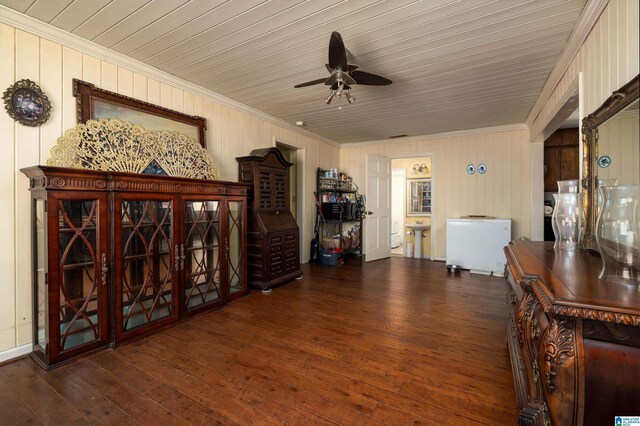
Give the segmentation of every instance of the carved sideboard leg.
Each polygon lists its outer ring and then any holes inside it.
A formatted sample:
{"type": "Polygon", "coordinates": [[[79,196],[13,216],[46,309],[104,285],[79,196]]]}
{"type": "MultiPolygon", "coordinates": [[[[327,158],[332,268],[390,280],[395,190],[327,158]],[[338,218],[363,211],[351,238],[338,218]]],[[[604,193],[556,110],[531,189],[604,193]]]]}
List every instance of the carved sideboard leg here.
{"type": "Polygon", "coordinates": [[[523,285],[523,296],[518,308],[516,316],[516,325],[519,343],[522,346],[525,340],[525,330],[528,322],[532,316],[537,303],[536,297],[528,286],[523,285]]]}
{"type": "Polygon", "coordinates": [[[582,324],[581,319],[550,315],[550,324],[543,337],[541,350],[542,376],[547,401],[551,409],[552,416],[547,409],[547,415],[554,424],[577,424],[577,414],[573,409],[578,405],[573,402],[580,401],[583,396],[583,377],[579,372],[577,359],[582,356],[582,324]],[[555,392],[557,388],[562,388],[564,392],[555,392]]]}

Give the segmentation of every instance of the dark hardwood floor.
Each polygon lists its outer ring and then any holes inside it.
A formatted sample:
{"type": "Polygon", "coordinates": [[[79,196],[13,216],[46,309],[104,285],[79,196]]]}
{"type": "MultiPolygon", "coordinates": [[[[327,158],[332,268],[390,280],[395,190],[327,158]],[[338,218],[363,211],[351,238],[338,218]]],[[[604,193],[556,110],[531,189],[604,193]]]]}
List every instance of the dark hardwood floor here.
{"type": "Polygon", "coordinates": [[[354,258],[341,268],[303,265],[304,279],[283,285],[267,295],[256,292],[222,309],[198,317],[137,342],[89,356],[47,373],[27,358],[0,366],[0,424],[188,424],[341,424],[350,425],[383,424],[477,424],[508,425],[516,423],[516,404],[505,334],[507,312],[503,279],[472,275],[447,276],[443,263],[394,258],[364,265],[354,258]]]}

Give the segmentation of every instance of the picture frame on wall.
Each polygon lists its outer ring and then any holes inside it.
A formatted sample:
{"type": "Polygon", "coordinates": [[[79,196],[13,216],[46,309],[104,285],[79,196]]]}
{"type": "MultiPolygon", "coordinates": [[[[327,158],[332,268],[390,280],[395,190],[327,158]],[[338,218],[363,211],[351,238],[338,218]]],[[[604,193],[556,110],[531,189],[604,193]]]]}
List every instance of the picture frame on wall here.
{"type": "Polygon", "coordinates": [[[91,119],[117,119],[135,124],[152,131],[174,131],[185,135],[196,140],[205,149],[206,119],[202,117],[190,115],[142,101],[97,87],[93,84],[77,79],[73,79],[73,93],[77,103],[77,123],[84,123],[91,119]]]}
{"type": "Polygon", "coordinates": [[[6,112],[16,121],[27,126],[36,127],[42,125],[50,118],[51,104],[47,96],[36,83],[28,79],[23,79],[16,82],[12,85],[4,92],[3,96],[6,112]]]}

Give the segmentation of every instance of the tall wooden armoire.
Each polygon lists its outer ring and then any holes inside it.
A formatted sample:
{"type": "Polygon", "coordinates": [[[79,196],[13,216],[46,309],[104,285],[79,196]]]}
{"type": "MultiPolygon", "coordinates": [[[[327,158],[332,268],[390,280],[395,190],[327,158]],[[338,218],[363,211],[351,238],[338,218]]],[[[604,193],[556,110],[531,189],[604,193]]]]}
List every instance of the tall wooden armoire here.
{"type": "Polygon", "coordinates": [[[252,151],[250,155],[236,158],[239,164],[239,182],[251,184],[252,188],[249,192],[247,249],[248,283],[253,287],[265,290],[301,275],[300,260],[300,237],[299,229],[290,209],[290,168],[293,164],[287,161],[277,148],[266,148],[252,151]]]}

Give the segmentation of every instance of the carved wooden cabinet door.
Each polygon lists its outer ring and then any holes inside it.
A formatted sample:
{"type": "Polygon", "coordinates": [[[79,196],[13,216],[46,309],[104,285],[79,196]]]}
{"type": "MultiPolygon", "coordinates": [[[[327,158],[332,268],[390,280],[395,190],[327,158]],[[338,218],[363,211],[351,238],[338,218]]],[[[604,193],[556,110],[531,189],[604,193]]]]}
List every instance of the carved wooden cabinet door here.
{"type": "Polygon", "coordinates": [[[116,341],[120,341],[177,320],[179,316],[178,291],[179,272],[185,248],[178,243],[176,222],[178,197],[164,194],[153,194],[119,193],[114,195],[114,225],[115,301],[116,341]]]}
{"type": "Polygon", "coordinates": [[[225,236],[226,240],[224,257],[225,261],[225,292],[228,298],[234,298],[246,293],[247,288],[247,278],[245,273],[247,260],[246,253],[247,206],[245,200],[229,198],[225,204],[225,236]]]}
{"type": "Polygon", "coordinates": [[[289,171],[262,166],[258,168],[258,175],[259,179],[257,183],[259,187],[257,208],[269,210],[284,210],[289,208],[289,199],[288,195],[289,183],[289,171]]]}
{"type": "Polygon", "coordinates": [[[35,284],[34,302],[36,315],[35,328],[35,349],[47,358],[49,364],[107,344],[109,340],[108,319],[108,261],[107,241],[108,218],[107,195],[103,193],[79,192],[51,192],[46,199],[34,199],[34,217],[35,284]]]}
{"type": "Polygon", "coordinates": [[[182,310],[188,315],[224,301],[225,297],[223,290],[223,261],[225,232],[222,226],[224,210],[224,201],[218,197],[200,197],[191,196],[182,198],[181,206],[183,210],[181,215],[183,223],[178,266],[183,283],[181,301],[182,310]]]}

